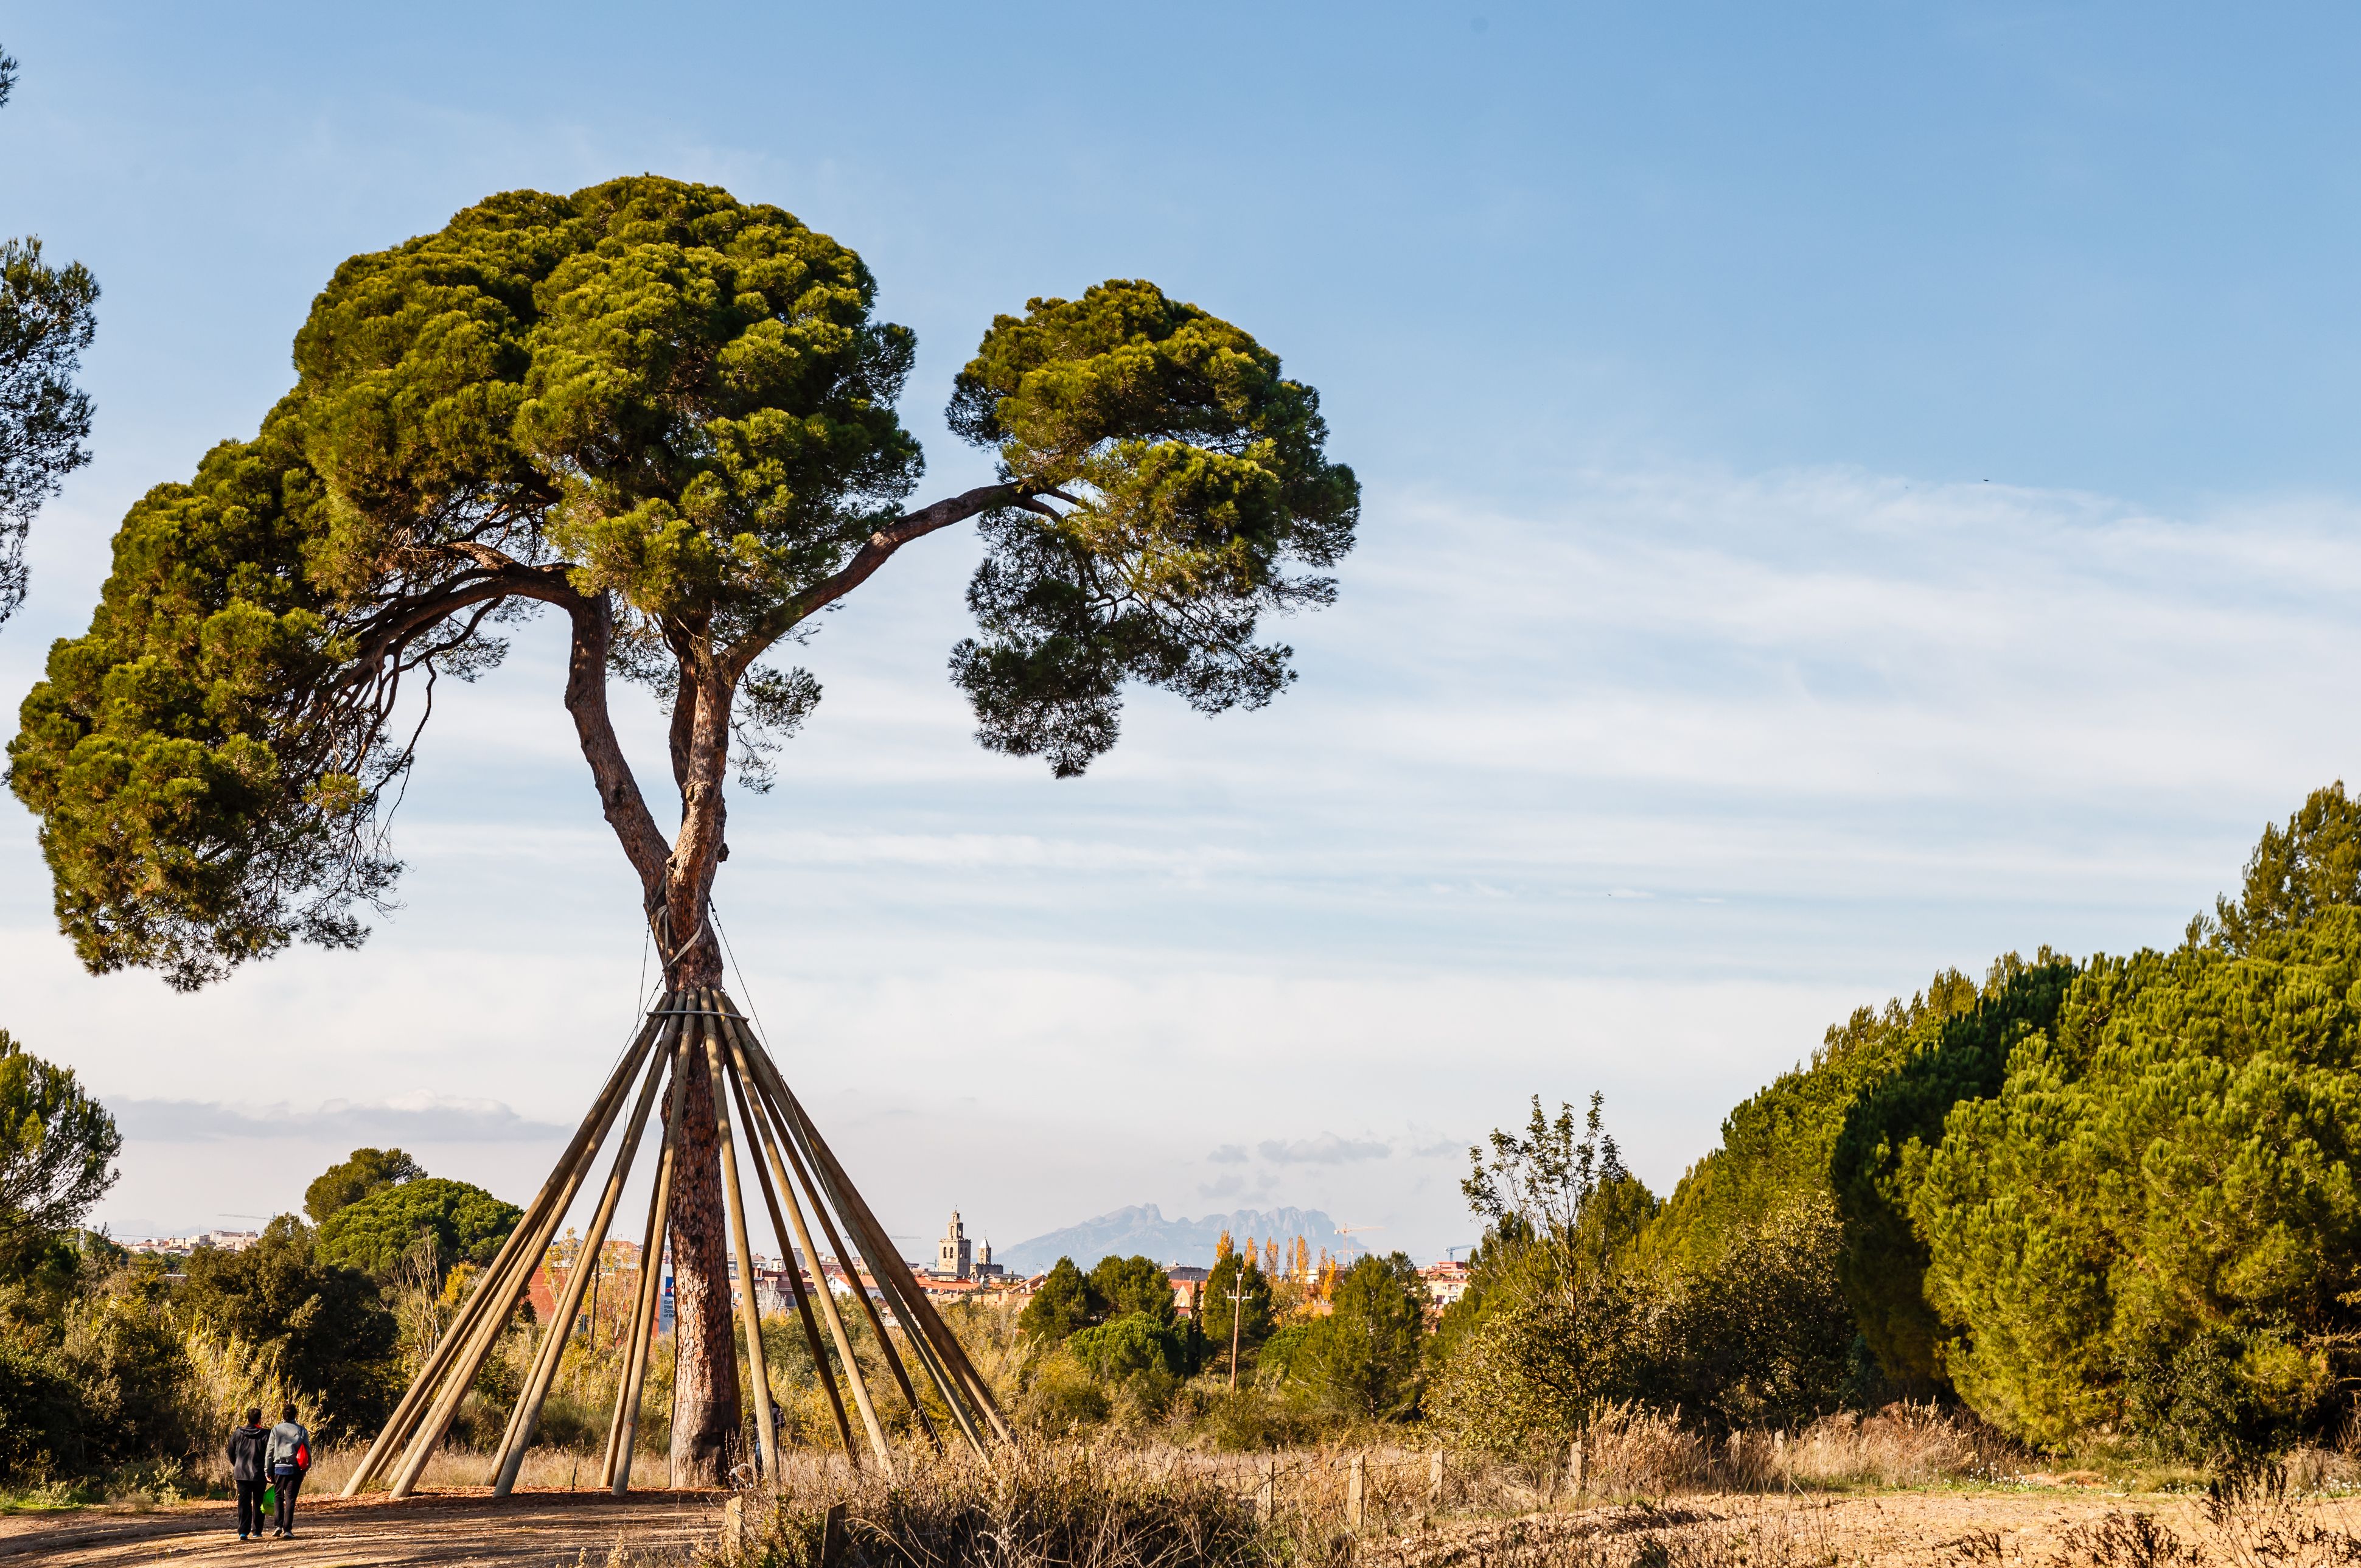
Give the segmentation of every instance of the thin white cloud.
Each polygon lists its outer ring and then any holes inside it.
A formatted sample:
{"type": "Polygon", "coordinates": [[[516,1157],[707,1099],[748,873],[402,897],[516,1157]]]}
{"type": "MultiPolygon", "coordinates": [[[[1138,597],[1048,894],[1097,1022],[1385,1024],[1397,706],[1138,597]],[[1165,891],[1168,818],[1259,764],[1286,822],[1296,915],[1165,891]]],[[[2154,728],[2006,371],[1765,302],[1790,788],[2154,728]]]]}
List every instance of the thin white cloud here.
{"type": "Polygon", "coordinates": [[[566,1134],[567,1128],[522,1117],[498,1101],[414,1094],[378,1104],[333,1100],[305,1111],[285,1104],[236,1105],[189,1100],[124,1098],[106,1101],[126,1137],[165,1143],[196,1143],[220,1141],[353,1139],[357,1146],[411,1143],[433,1144],[542,1141],[566,1134]]]}
{"type": "Polygon", "coordinates": [[[1276,1164],[1334,1165],[1388,1158],[1393,1151],[1388,1143],[1373,1139],[1348,1139],[1325,1131],[1314,1138],[1289,1140],[1266,1140],[1257,1144],[1255,1151],[1263,1160],[1276,1164]]]}
{"type": "MultiPolygon", "coordinates": [[[[1160,693],[1136,697],[1117,750],[1075,783],[976,749],[941,653],[964,628],[959,542],[887,581],[807,652],[829,695],[769,798],[735,800],[718,906],[789,1080],[818,1108],[894,1229],[933,1235],[952,1203],[1004,1234],[1034,1234],[1128,1202],[1193,1203],[1202,1181],[1380,1224],[1411,1250],[1469,1239],[1452,1170],[1472,1133],[1600,1086],[1626,1153],[1660,1191],[1710,1145],[1726,1108],[1802,1057],[1850,1010],[2046,940],[2077,953],[2168,941],[2235,875],[2261,825],[2353,764],[2333,724],[2361,672],[2348,607],[2361,578],[2361,514],[2344,501],[2279,498],[2174,516],[2092,495],[1940,485],[1833,470],[1741,477],[1699,470],[1579,475],[1553,510],[1515,512],[1376,490],[1335,610],[1288,623],[1304,679],[1268,711],[1207,722],[1160,693]]],[[[509,665],[444,707],[398,828],[406,904],[359,954],[291,954],[190,998],[137,973],[90,979],[56,933],[31,820],[0,799],[0,1025],[71,1066],[112,1105],[173,1100],[134,1140],[257,1137],[317,1125],[321,1146],[430,1140],[424,1123],[364,1115],[395,1086],[460,1088],[544,1128],[571,1127],[631,1026],[644,942],[631,872],[596,815],[561,706],[562,647],[547,623],[525,628],[509,665]],[[225,1085],[259,1039],[316,1038],[335,1042],[302,1057],[307,1109],[276,1119],[225,1085]]],[[[258,1206],[210,1196],[212,1149],[125,1158],[125,1212],[258,1206]]],[[[496,1190],[529,1193],[564,1138],[518,1135],[467,1154],[496,1190]]],[[[29,685],[54,626],[21,620],[0,641],[0,686],[29,685]]],[[[647,705],[621,697],[617,711],[652,793],[663,795],[662,738],[647,705]]],[[[496,1140],[510,1123],[464,1113],[437,1124],[496,1140]]]]}

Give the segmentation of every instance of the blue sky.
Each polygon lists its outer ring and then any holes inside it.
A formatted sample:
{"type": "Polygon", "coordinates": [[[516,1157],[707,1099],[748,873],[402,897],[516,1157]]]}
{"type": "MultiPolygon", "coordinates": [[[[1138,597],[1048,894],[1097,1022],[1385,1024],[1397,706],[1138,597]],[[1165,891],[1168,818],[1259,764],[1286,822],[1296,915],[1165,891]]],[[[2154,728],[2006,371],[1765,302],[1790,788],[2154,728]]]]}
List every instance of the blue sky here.
{"type": "MultiPolygon", "coordinates": [[[[2045,941],[2078,953],[2166,942],[2234,876],[2262,823],[2346,770],[2361,399],[2361,111],[2348,90],[2361,25],[2330,7],[1500,6],[754,7],[55,8],[6,20],[23,81],[0,119],[0,233],[34,232],[101,278],[97,457],[37,525],[32,598],[0,637],[0,735],[50,640],[84,625],[123,507],[256,422],[289,382],[289,338],[337,261],[430,229],[487,192],[654,170],[780,204],[862,251],[921,349],[906,413],[944,491],[984,471],[941,427],[947,383],[995,310],[1136,275],[1240,322],[1317,387],[1367,506],[1338,608],[1289,626],[1303,680],[1268,712],[1207,723],[1153,693],[1135,701],[1122,747],[1079,784],[977,750],[943,674],[972,544],[945,536],[899,558],[809,650],[829,695],[768,798],[740,801],[719,905],[777,1047],[894,1223],[927,1237],[952,1204],[1005,1243],[1124,1204],[1316,1206],[1424,1256],[1466,1238],[1455,1153],[1524,1102],[1609,1091],[1610,1121],[1660,1190],[1711,1144],[1720,1115],[1852,1007],[2045,941]]],[[[358,955],[291,955],[190,999],[143,975],[86,979],[53,930],[30,818],[0,801],[0,1025],[85,1072],[133,1135],[106,1217],[126,1233],[274,1210],[354,1142],[402,1140],[439,1172],[529,1190],[630,1019],[642,948],[631,887],[556,707],[556,641],[545,627],[437,720],[399,828],[405,906],[358,955]]],[[[654,713],[621,696],[633,742],[653,761],[654,713]]]]}

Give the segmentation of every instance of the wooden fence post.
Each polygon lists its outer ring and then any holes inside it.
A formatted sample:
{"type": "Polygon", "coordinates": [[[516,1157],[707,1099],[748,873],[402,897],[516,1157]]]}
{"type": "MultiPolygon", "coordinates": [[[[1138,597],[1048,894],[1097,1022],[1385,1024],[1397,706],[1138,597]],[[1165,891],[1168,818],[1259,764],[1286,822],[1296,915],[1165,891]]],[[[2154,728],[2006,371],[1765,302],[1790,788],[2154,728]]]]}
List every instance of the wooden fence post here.
{"type": "Polygon", "coordinates": [[[821,1542],[820,1558],[822,1568],[837,1568],[842,1562],[847,1536],[846,1523],[848,1505],[840,1502],[830,1505],[825,1516],[821,1542]]]}
{"type": "Polygon", "coordinates": [[[1267,1525],[1272,1521],[1275,1512],[1278,1462],[1274,1457],[1265,1460],[1263,1479],[1257,1492],[1257,1509],[1259,1521],[1267,1525]]]}
{"type": "Polygon", "coordinates": [[[1430,1512],[1441,1512],[1444,1501],[1445,1469],[1445,1452],[1439,1447],[1430,1456],[1427,1502],[1430,1512]]]}
{"type": "Polygon", "coordinates": [[[1569,1482],[1575,1496],[1576,1506],[1580,1506],[1587,1484],[1586,1453],[1583,1442],[1577,1440],[1572,1444],[1569,1462],[1569,1482]]]}
{"type": "Polygon", "coordinates": [[[731,1496],[724,1504],[720,1543],[725,1551],[735,1552],[743,1552],[746,1542],[745,1496],[741,1493],[731,1496]]]}
{"type": "Polygon", "coordinates": [[[1365,1512],[1366,1464],[1364,1453],[1356,1452],[1352,1457],[1349,1467],[1346,1503],[1346,1525],[1356,1532],[1363,1527],[1365,1512]]]}

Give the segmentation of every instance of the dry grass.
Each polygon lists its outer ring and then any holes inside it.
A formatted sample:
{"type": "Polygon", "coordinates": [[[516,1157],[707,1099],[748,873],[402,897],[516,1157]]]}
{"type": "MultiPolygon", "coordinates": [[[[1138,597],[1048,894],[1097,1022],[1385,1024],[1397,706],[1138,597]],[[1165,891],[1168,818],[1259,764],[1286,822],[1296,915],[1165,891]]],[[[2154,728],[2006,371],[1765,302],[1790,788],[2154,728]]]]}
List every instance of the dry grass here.
{"type": "MultiPolygon", "coordinates": [[[[601,1455],[597,1451],[586,1453],[551,1447],[535,1447],[528,1452],[517,1484],[524,1488],[596,1491],[601,1455]]],[[[418,1484],[429,1489],[485,1487],[490,1484],[495,1462],[490,1453],[448,1444],[430,1457],[418,1484]]],[[[305,1484],[306,1496],[328,1496],[340,1490],[367,1451],[366,1442],[325,1446],[319,1453],[305,1484]]],[[[668,1477],[664,1457],[641,1453],[634,1473],[634,1486],[644,1488],[665,1486],[668,1477]]],[[[390,1479],[382,1471],[368,1490],[382,1491],[390,1479]]]]}
{"type": "MultiPolygon", "coordinates": [[[[1910,1487],[2005,1480],[2024,1474],[2033,1464],[2031,1453],[1970,1415],[1926,1404],[1895,1404],[1867,1417],[1847,1412],[1824,1418],[1799,1433],[1745,1431],[1717,1439],[1685,1428],[1669,1415],[1625,1407],[1609,1407],[1579,1433],[1585,1489],[1609,1497],[1642,1497],[1689,1492],[1742,1492],[1910,1487]]],[[[1571,1471],[1572,1443],[1564,1450],[1571,1471]]]]}
{"type": "Polygon", "coordinates": [[[832,1561],[845,1568],[990,1563],[1014,1568],[1171,1568],[1271,1561],[1272,1532],[1257,1520],[1252,1506],[1209,1475],[1100,1458],[1084,1447],[1027,1443],[1000,1453],[989,1465],[959,1451],[941,1457],[904,1454],[891,1481],[873,1470],[856,1475],[840,1457],[804,1454],[784,1464],[774,1486],[751,1495],[741,1539],[723,1538],[702,1561],[727,1568],[818,1568],[829,1509],[843,1507],[843,1546],[832,1561]]]}

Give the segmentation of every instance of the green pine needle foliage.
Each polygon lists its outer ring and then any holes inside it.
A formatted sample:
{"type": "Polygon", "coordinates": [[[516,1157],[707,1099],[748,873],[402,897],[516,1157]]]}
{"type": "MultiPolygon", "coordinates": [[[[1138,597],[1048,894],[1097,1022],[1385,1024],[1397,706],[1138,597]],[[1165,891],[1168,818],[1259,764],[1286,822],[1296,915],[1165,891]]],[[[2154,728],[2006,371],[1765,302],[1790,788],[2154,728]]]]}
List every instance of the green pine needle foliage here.
{"type": "Polygon", "coordinates": [[[2257,936],[2245,955],[2206,947],[2093,960],[2068,991],[2054,1030],[2028,1033],[2011,1049],[1997,1093],[1955,1106],[1939,1144],[1905,1162],[1916,1175],[1910,1212],[1930,1251],[1927,1294],[1954,1331],[1943,1347],[1949,1375],[1978,1409],[2026,1438],[2054,1444],[2126,1424],[2191,1458],[2221,1458],[2323,1432],[2342,1417],[2344,1391],[2361,1372],[2361,910],[2345,905],[2292,928],[2257,936]]]}
{"type": "Polygon", "coordinates": [[[433,1236],[443,1266],[462,1263],[487,1265],[523,1212],[471,1183],[443,1178],[422,1178],[390,1186],[333,1212],[318,1232],[318,1254],[323,1262],[357,1269],[382,1281],[392,1277],[422,1235],[433,1236]]]}
{"type": "MultiPolygon", "coordinates": [[[[189,989],[298,941],[352,947],[400,873],[385,831],[437,679],[469,680],[501,658],[505,627],[553,606],[573,618],[588,689],[609,674],[638,682],[672,707],[675,783],[709,815],[723,756],[752,788],[821,696],[808,672],[763,664],[906,542],[978,516],[987,550],[968,595],[980,627],[950,661],[987,745],[1076,774],[1115,741],[1126,683],[1162,685],[1206,713],[1265,703],[1292,678],[1287,647],[1260,638],[1265,616],[1328,604],[1358,515],[1356,481],[1326,455],[1317,398],[1247,334],[1142,281],[1115,281],[997,319],[955,386],[953,423],[997,455],[1003,482],[903,515],[923,456],[895,412],[916,352],[910,330],[873,316],[877,284],[857,253],[774,206],[741,203],[720,189],[642,175],[562,195],[514,191],[477,203],[436,232],[343,263],[294,339],[295,385],[251,438],[216,446],[188,482],[157,486],[128,511],[89,632],[57,644],[9,749],[11,787],[38,818],[60,924],[93,972],[142,965],[189,989]]],[[[617,782],[605,801],[646,880],[662,859],[638,802],[617,782]]]]}

